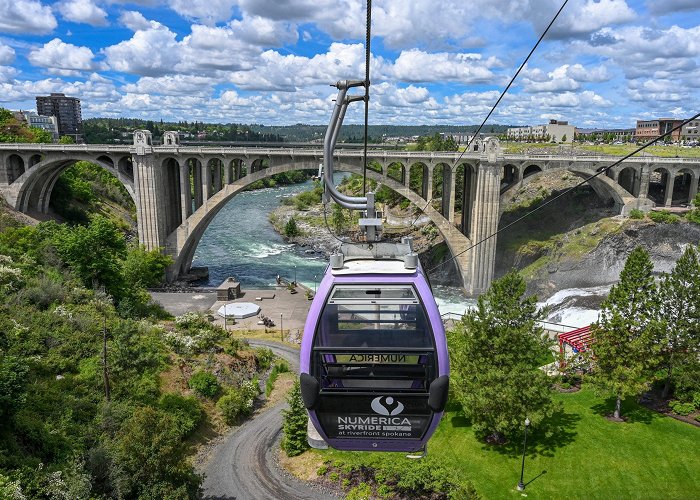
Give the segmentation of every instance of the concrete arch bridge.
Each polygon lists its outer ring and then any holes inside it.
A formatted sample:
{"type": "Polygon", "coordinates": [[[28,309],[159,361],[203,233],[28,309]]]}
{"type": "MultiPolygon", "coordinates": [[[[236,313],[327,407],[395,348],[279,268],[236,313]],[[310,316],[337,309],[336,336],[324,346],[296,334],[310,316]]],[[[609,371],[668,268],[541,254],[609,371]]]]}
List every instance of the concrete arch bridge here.
{"type": "MultiPolygon", "coordinates": [[[[152,146],[149,131],[135,131],[133,145],[116,146],[106,145],[0,144],[0,194],[15,209],[30,215],[47,212],[52,190],[61,172],[77,161],[84,160],[98,164],[112,173],[123,183],[136,203],[139,241],[149,249],[161,248],[176,261],[167,274],[170,280],[189,270],[196,247],[209,223],[228,201],[256,181],[279,173],[303,169],[317,170],[322,158],[321,148],[273,148],[181,147],[176,133],[166,131],[162,146],[152,146]]],[[[565,170],[585,179],[615,161],[616,157],[504,155],[495,139],[487,139],[465,154],[446,152],[371,151],[367,154],[375,167],[367,170],[368,177],[397,192],[423,211],[437,227],[450,249],[467,292],[476,295],[487,289],[493,277],[496,237],[470,249],[473,243],[480,241],[497,230],[502,196],[542,174],[565,170]]],[[[648,210],[656,205],[669,206],[688,203],[697,194],[700,159],[640,157],[630,160],[590,182],[601,197],[612,201],[624,215],[634,208],[648,210]]],[[[338,150],[335,157],[336,170],[362,174],[363,152],[338,150]]]]}

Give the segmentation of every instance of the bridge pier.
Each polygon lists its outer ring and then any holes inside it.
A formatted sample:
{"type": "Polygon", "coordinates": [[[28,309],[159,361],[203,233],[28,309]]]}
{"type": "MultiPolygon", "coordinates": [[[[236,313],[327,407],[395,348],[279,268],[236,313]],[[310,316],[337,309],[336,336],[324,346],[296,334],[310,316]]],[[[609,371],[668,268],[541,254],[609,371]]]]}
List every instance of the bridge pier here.
{"type": "Polygon", "coordinates": [[[135,184],[139,242],[149,250],[165,247],[167,232],[166,224],[167,218],[166,210],[170,207],[165,195],[165,181],[163,173],[163,165],[158,163],[151,144],[151,133],[146,130],[134,132],[136,151],[133,157],[135,184]]]}
{"type": "Polygon", "coordinates": [[[482,161],[476,174],[476,183],[471,218],[473,222],[469,236],[471,244],[476,246],[467,252],[467,259],[468,267],[462,268],[467,270],[464,282],[465,288],[470,295],[478,295],[487,291],[490,286],[494,273],[497,237],[494,236],[485,241],[481,241],[496,232],[498,228],[500,204],[500,176],[502,167],[499,162],[482,161]]]}

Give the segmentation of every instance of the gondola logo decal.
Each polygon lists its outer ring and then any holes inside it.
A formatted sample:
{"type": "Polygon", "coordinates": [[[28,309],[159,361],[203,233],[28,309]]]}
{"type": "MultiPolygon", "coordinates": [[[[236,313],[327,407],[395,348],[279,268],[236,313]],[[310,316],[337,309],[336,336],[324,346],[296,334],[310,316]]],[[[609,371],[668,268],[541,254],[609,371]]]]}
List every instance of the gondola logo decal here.
{"type": "Polygon", "coordinates": [[[371,404],[371,408],[378,414],[388,416],[392,416],[400,414],[404,410],[404,406],[400,401],[395,401],[393,397],[383,397],[381,396],[374,399],[371,404]],[[382,399],[386,400],[382,403],[382,399]]]}

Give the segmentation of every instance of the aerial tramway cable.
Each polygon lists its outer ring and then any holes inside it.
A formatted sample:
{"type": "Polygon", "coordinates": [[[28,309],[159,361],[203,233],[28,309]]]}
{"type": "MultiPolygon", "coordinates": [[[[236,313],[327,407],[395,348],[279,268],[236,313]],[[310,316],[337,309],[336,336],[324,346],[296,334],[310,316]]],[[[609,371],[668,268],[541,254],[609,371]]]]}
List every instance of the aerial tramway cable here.
{"type": "Polygon", "coordinates": [[[364,144],[363,167],[363,195],[366,195],[367,176],[366,178],[367,162],[368,138],[368,107],[369,103],[370,71],[371,41],[371,0],[367,0],[366,17],[366,32],[365,55],[365,85],[364,108],[364,144]]]}

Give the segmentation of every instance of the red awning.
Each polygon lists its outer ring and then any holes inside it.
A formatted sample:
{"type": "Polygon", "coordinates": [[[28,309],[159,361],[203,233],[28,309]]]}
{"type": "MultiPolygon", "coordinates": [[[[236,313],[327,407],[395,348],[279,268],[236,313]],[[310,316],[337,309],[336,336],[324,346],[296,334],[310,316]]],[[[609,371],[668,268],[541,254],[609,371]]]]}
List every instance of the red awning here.
{"type": "Polygon", "coordinates": [[[576,352],[583,352],[588,349],[592,342],[591,329],[590,325],[567,332],[559,334],[559,341],[560,345],[565,343],[570,345],[576,352]]]}

